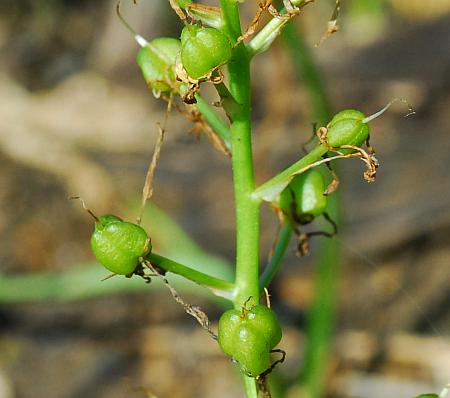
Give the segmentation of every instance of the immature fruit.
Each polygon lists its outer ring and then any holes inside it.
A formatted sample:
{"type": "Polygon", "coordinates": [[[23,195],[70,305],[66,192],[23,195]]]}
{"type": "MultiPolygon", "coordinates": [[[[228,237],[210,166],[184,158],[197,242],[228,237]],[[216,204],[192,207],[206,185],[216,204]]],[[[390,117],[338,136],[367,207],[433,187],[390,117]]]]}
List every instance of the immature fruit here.
{"type": "Polygon", "coordinates": [[[283,213],[293,222],[297,224],[306,224],[325,212],[327,205],[327,198],[323,193],[325,189],[325,184],[324,179],[319,170],[312,169],[294,177],[289,184],[281,193],[278,202],[278,204],[283,213]]]}
{"type": "Polygon", "coordinates": [[[330,146],[336,148],[345,145],[349,145],[360,146],[369,137],[369,128],[368,124],[364,122],[365,116],[362,112],[351,109],[347,109],[336,114],[329,123],[327,127],[327,141],[330,146]]]}
{"type": "Polygon", "coordinates": [[[95,229],[91,238],[91,247],[94,254],[99,263],[112,272],[116,274],[127,275],[131,274],[136,269],[140,257],[144,256],[151,251],[151,246],[147,234],[144,229],[135,224],[123,221],[119,218],[113,215],[104,215],[99,217],[95,224],[95,229]]]}
{"type": "Polygon", "coordinates": [[[422,394],[418,396],[414,397],[417,398],[439,398],[439,395],[437,394],[432,393],[428,394],[422,394]]]}
{"type": "Polygon", "coordinates": [[[200,79],[216,68],[228,62],[231,57],[232,47],[228,37],[218,29],[201,27],[196,25],[187,25],[183,30],[181,36],[182,49],[181,50],[181,60],[184,67],[189,76],[194,79],[200,79]]]}
{"type": "Polygon", "coordinates": [[[224,353],[236,360],[240,365],[244,372],[254,377],[259,375],[270,368],[270,351],[280,342],[282,335],[281,327],[278,320],[274,312],[264,305],[256,305],[249,309],[237,310],[234,309],[226,311],[221,317],[219,321],[218,332],[218,339],[219,345],[224,353]]]}
{"type": "Polygon", "coordinates": [[[162,37],[152,40],[140,49],[136,57],[136,61],[140,68],[146,82],[149,87],[158,92],[168,92],[173,90],[179,83],[176,79],[175,67],[176,63],[176,59],[181,50],[181,43],[179,39],[162,37]]]}

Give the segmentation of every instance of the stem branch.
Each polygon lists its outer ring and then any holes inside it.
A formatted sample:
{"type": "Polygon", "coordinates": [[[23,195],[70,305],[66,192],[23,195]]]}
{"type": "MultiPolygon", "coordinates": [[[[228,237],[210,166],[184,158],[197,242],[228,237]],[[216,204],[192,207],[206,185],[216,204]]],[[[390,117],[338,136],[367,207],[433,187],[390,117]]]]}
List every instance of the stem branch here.
{"type": "Polygon", "coordinates": [[[175,273],[203,286],[210,288],[219,296],[230,298],[233,296],[234,284],[230,282],[217,278],[191,268],[172,260],[154,253],[150,253],[145,257],[152,264],[168,272],[175,273]]]}
{"type": "Polygon", "coordinates": [[[259,187],[254,191],[253,196],[256,199],[261,199],[269,201],[273,201],[276,197],[289,183],[295,173],[308,166],[318,161],[322,156],[328,152],[328,148],[321,144],[313,149],[306,155],[302,158],[259,187]]]}
{"type": "Polygon", "coordinates": [[[280,232],[277,243],[274,250],[272,255],[262,275],[261,274],[259,285],[261,290],[269,285],[279,268],[287,248],[291,239],[293,230],[291,224],[287,221],[283,226],[280,232]]]}
{"type": "Polygon", "coordinates": [[[229,129],[226,124],[208,103],[200,94],[196,94],[195,97],[197,101],[197,107],[199,111],[210,126],[218,135],[223,141],[227,148],[230,149],[231,147],[231,134],[229,129]]]}

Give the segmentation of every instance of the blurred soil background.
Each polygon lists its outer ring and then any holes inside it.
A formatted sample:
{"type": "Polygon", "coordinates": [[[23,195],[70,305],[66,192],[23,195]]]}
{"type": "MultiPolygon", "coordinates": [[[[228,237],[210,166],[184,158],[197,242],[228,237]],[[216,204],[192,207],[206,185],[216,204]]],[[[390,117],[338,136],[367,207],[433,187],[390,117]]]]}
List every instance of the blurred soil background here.
{"type": "MultiPolygon", "coordinates": [[[[342,4],[341,31],[315,49],[335,3],[329,0],[310,5],[296,22],[322,70],[334,110],[352,107],[371,115],[396,96],[409,99],[418,114],[405,119],[406,108],[399,103],[372,124],[372,142],[381,165],[376,183],[368,185],[362,179],[363,164],[355,160],[341,163],[344,221],[338,238],[342,245],[343,258],[339,284],[338,315],[329,377],[327,397],[406,398],[428,391],[439,391],[450,379],[450,179],[448,169],[450,158],[449,120],[450,100],[450,1],[349,1],[342,4]]],[[[0,13],[0,277],[46,272],[64,273],[94,266],[88,243],[93,224],[78,202],[68,201],[70,195],[80,195],[97,214],[114,213],[131,220],[137,218],[136,206],[157,133],[156,123],[164,118],[164,104],[155,100],[145,85],[134,62],[137,45],[115,16],[115,1],[31,0],[1,0],[0,13]]],[[[243,393],[235,370],[214,343],[155,282],[133,293],[100,296],[76,301],[48,300],[14,303],[0,300],[0,398],[157,397],[241,397],[243,393]]],[[[234,254],[234,222],[231,177],[228,158],[211,147],[207,137],[190,133],[191,124],[175,111],[171,116],[155,182],[154,203],[173,217],[202,248],[232,262],[234,254]]],[[[281,41],[270,51],[254,61],[254,130],[257,177],[260,182],[299,157],[302,144],[310,137],[314,120],[307,92],[297,78],[281,41]]],[[[314,293],[312,279],[317,239],[308,258],[295,257],[295,241],[271,290],[273,304],[286,330],[281,346],[288,351],[287,361],[279,370],[285,378],[295,381],[305,344],[303,327],[314,293]]],[[[164,0],[141,0],[136,7],[124,1],[123,8],[128,20],[145,38],[179,34],[180,25],[164,0]]],[[[191,289],[181,294],[189,301],[204,308],[214,322],[222,308],[209,294],[197,294],[191,289]]],[[[276,218],[267,207],[263,210],[262,258],[266,257],[276,229],[276,218]]],[[[248,1],[245,8],[248,22],[255,11],[255,2],[248,1]]],[[[303,396],[295,387],[288,390],[288,397],[303,396]]],[[[99,293],[109,283],[97,283],[99,293]]]]}

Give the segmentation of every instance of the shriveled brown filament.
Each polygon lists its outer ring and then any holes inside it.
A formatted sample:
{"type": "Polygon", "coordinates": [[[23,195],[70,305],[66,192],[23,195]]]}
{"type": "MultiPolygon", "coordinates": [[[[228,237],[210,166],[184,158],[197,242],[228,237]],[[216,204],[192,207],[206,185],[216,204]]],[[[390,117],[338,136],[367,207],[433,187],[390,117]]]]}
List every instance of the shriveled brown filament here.
{"type": "Polygon", "coordinates": [[[83,209],[89,213],[94,219],[97,223],[99,220],[99,218],[94,214],[92,210],[87,207],[85,202],[81,197],[77,196],[73,196],[68,199],[73,200],[79,200],[82,204],[83,209]]]}
{"type": "Polygon", "coordinates": [[[140,224],[141,222],[146,203],[153,195],[153,185],[154,175],[159,159],[161,150],[164,140],[167,122],[172,106],[173,96],[171,95],[167,104],[165,116],[162,126],[159,124],[157,124],[159,134],[155,146],[153,154],[152,159],[148,168],[145,180],[143,189],[141,207],[139,216],[136,223],[140,224]]]}

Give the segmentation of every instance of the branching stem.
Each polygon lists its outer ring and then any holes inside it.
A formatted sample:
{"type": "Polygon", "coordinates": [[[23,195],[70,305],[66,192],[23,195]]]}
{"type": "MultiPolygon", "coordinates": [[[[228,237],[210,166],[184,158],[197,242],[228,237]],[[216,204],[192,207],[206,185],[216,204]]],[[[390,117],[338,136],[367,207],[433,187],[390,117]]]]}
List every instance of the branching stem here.
{"type": "Polygon", "coordinates": [[[263,273],[260,278],[259,286],[261,291],[270,284],[273,278],[278,270],[287,248],[291,239],[293,230],[291,224],[287,221],[282,227],[277,240],[275,247],[271,256],[263,273]]]}
{"type": "Polygon", "coordinates": [[[230,282],[214,277],[199,271],[167,258],[154,253],[151,253],[145,257],[150,263],[165,271],[177,274],[186,278],[194,282],[209,288],[212,289],[215,294],[219,296],[231,299],[233,298],[234,284],[230,282]]]}
{"type": "Polygon", "coordinates": [[[318,161],[322,156],[328,152],[328,148],[324,145],[320,144],[299,160],[268,181],[259,187],[254,191],[253,196],[255,199],[273,201],[280,192],[288,185],[294,174],[306,167],[318,161]]]}
{"type": "Polygon", "coordinates": [[[196,97],[198,110],[203,116],[206,121],[209,125],[218,135],[223,141],[225,145],[228,149],[231,149],[231,136],[229,128],[207,101],[198,93],[194,96],[196,97]]]}

